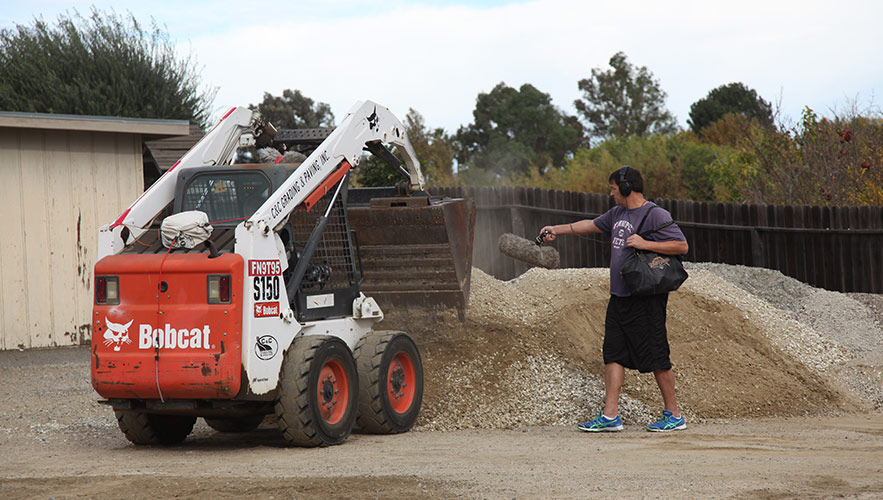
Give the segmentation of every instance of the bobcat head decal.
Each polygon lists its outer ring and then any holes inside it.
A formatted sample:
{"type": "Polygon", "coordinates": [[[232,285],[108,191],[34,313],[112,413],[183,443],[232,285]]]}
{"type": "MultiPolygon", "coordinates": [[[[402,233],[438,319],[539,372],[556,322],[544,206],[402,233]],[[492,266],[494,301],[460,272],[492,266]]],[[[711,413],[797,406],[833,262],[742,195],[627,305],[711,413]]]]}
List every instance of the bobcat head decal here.
{"type": "Polygon", "coordinates": [[[378,116],[376,112],[376,105],[371,115],[367,117],[368,123],[369,123],[369,127],[372,131],[376,129],[379,130],[378,122],[379,120],[378,116]]]}
{"type": "Polygon", "coordinates": [[[132,342],[129,336],[128,331],[134,320],[130,320],[127,324],[119,324],[111,322],[105,316],[105,321],[107,328],[106,332],[104,334],[104,345],[109,346],[114,345],[114,351],[119,351],[121,346],[132,342]]]}

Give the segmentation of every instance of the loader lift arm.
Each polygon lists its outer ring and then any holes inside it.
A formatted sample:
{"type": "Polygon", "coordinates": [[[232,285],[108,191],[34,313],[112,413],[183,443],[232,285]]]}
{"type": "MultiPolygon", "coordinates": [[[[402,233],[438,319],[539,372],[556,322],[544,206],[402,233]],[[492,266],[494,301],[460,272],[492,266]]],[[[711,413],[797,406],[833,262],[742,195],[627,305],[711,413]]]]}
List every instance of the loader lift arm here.
{"type": "MultiPolygon", "coordinates": [[[[321,186],[323,181],[345,161],[354,167],[359,165],[362,150],[367,147],[371,150],[385,150],[381,143],[396,145],[404,157],[410,191],[424,190],[425,183],[416,154],[407,137],[404,125],[385,107],[371,101],[359,101],[349,110],[340,124],[325,138],[282,187],[274,192],[270,199],[249,218],[249,224],[265,224],[269,230],[275,228],[308,196],[321,186]]],[[[185,169],[231,164],[242,135],[260,135],[263,123],[258,113],[243,107],[237,107],[228,111],[214,128],[112,223],[100,228],[98,258],[119,253],[125,246],[145,234],[152,220],[174,199],[177,174],[185,169]]],[[[321,138],[313,133],[313,141],[321,138]]]]}
{"type": "Polygon", "coordinates": [[[424,190],[425,183],[415,151],[407,138],[404,126],[388,109],[371,101],[356,103],[346,115],[339,126],[317,147],[297,169],[246,222],[246,226],[253,223],[261,226],[261,231],[269,231],[278,227],[292,211],[322,184],[324,180],[346,162],[354,167],[359,164],[363,148],[377,148],[378,143],[387,143],[397,146],[402,154],[410,177],[409,186],[414,191],[424,190]]]}
{"type": "MultiPolygon", "coordinates": [[[[468,301],[476,204],[471,200],[428,196],[424,189],[425,182],[414,150],[408,139],[404,125],[385,107],[371,101],[355,103],[335,129],[276,130],[256,112],[243,107],[231,108],[211,131],[113,222],[98,229],[98,258],[118,254],[152,236],[146,232],[158,226],[159,217],[177,210],[176,189],[179,182],[207,169],[243,169],[237,162],[239,148],[268,138],[280,151],[304,149],[309,155],[299,164],[288,164],[290,175],[279,183],[257,209],[238,215],[246,219],[236,231],[236,253],[257,251],[254,245],[280,247],[271,236],[282,228],[298,207],[308,211],[346,175],[346,169],[359,166],[364,150],[370,151],[406,175],[407,180],[392,188],[351,188],[346,211],[351,229],[359,235],[360,251],[358,259],[365,264],[361,289],[385,308],[458,308],[462,313],[468,301]],[[394,145],[404,161],[404,165],[385,147],[394,145]]],[[[289,262],[284,249],[272,250],[268,247],[260,253],[281,262],[285,268],[289,262]]],[[[221,254],[234,249],[229,247],[218,249],[221,254]]]]}

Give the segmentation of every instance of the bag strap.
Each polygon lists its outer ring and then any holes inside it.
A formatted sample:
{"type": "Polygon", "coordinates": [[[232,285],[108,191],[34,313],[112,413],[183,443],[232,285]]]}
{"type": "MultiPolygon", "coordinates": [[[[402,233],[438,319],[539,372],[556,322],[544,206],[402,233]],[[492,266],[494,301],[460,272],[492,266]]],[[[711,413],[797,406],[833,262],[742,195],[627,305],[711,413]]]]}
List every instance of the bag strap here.
{"type": "Polygon", "coordinates": [[[652,209],[658,208],[658,205],[653,204],[647,211],[643,217],[635,233],[644,238],[651,233],[656,232],[675,223],[673,219],[655,228],[645,232],[641,234],[641,229],[647,217],[652,209]]]}
{"type": "Polygon", "coordinates": [[[667,222],[662,224],[654,229],[652,229],[642,234],[638,233],[643,237],[657,231],[658,231],[667,227],[675,223],[673,219],[667,222]]]}
{"type": "Polygon", "coordinates": [[[634,234],[641,234],[641,229],[647,217],[652,210],[653,209],[657,207],[657,205],[652,205],[647,211],[641,220],[637,229],[634,234]]]}

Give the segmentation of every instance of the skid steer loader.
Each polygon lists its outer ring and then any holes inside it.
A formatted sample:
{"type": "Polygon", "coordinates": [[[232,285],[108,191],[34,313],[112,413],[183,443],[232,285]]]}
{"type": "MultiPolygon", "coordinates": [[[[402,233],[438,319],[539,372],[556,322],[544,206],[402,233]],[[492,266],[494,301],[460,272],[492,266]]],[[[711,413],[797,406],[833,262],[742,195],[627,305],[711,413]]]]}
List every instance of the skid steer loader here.
{"type": "Polygon", "coordinates": [[[219,432],[245,432],[255,428],[274,412],[285,440],[300,447],[342,444],[355,426],[367,433],[395,433],[410,430],[420,412],[423,390],[423,369],[417,345],[405,332],[374,330],[384,307],[465,307],[468,295],[475,208],[471,201],[427,196],[420,166],[402,124],[383,106],[367,101],[357,103],[334,130],[276,130],[254,110],[232,108],[218,124],[115,221],[99,229],[99,259],[94,269],[95,297],[91,363],[93,388],[114,411],[125,438],[136,444],[172,444],[185,440],[199,417],[219,432]],[[395,190],[348,190],[350,176],[365,148],[405,172],[407,181],[395,190]],[[403,167],[385,145],[394,145],[405,159],[403,167]]]}

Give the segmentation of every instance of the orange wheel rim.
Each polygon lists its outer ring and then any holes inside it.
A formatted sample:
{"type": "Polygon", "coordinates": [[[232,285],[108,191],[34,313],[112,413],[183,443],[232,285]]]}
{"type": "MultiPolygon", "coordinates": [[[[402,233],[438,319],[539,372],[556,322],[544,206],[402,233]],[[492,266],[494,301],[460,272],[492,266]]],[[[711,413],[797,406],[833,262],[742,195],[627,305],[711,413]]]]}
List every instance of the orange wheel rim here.
{"type": "Polygon", "coordinates": [[[413,403],[416,391],[416,385],[414,365],[410,357],[404,352],[398,352],[394,356],[389,365],[387,376],[387,389],[390,405],[395,412],[401,414],[407,412],[413,403]]]}
{"type": "Polygon", "coordinates": [[[349,386],[347,376],[343,366],[339,360],[332,359],[325,362],[320,371],[317,387],[317,397],[320,415],[325,422],[332,425],[340,422],[346,412],[349,398],[349,386]]]}

